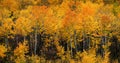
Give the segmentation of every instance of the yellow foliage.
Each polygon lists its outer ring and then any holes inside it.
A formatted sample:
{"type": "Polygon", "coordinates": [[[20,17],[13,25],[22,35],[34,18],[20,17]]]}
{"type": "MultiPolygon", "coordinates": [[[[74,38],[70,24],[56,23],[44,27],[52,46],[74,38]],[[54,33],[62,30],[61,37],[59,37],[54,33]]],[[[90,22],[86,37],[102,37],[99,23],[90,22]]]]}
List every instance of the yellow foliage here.
{"type": "Polygon", "coordinates": [[[96,57],[95,51],[96,50],[92,49],[90,50],[89,51],[89,52],[84,51],[81,55],[82,59],[81,63],[96,63],[96,59],[95,55],[96,57]]]}
{"type": "Polygon", "coordinates": [[[31,13],[29,12],[31,12],[31,8],[29,6],[28,9],[24,10],[21,10],[20,12],[20,16],[23,17],[28,18],[28,19],[32,17],[31,13]]]}
{"type": "Polygon", "coordinates": [[[102,15],[101,18],[101,24],[104,25],[104,26],[109,24],[109,22],[110,24],[113,19],[114,21],[114,16],[110,14],[106,15],[102,15]]]}
{"type": "MultiPolygon", "coordinates": [[[[102,57],[100,56],[100,57],[98,57],[96,56],[96,49],[94,48],[89,49],[88,51],[84,51],[84,52],[77,52],[77,54],[76,54],[76,59],[78,59],[80,63],[96,63],[97,62],[97,63],[101,63],[102,62],[102,57]],[[101,59],[101,60],[100,59],[101,59]],[[101,61],[101,62],[100,62],[101,61]]],[[[108,56],[109,54],[105,54],[105,59],[106,61],[104,61],[103,63],[108,62],[109,61],[108,56]]]]}
{"type": "Polygon", "coordinates": [[[0,57],[4,58],[6,55],[5,53],[7,52],[7,48],[3,45],[0,45],[0,57]]]}
{"type": "Polygon", "coordinates": [[[46,17],[46,19],[43,24],[44,24],[44,31],[45,29],[47,34],[51,34],[55,32],[57,32],[57,31],[59,28],[59,21],[57,21],[57,19],[54,15],[53,17],[53,13],[52,15],[46,17]]]}
{"type": "Polygon", "coordinates": [[[13,59],[15,62],[16,63],[26,63],[26,55],[24,54],[28,53],[28,50],[27,41],[22,42],[24,43],[19,43],[15,50],[14,51],[14,55],[13,59]]]}
{"type": "Polygon", "coordinates": [[[12,29],[14,25],[14,24],[11,18],[7,18],[3,20],[2,25],[1,27],[0,25],[0,36],[3,36],[8,37],[9,34],[14,34],[13,30],[12,29]]]}
{"type": "Polygon", "coordinates": [[[85,29],[85,31],[89,32],[87,33],[93,32],[98,29],[99,29],[100,25],[99,27],[99,22],[95,20],[93,16],[89,16],[85,18],[83,22],[84,22],[83,25],[83,26],[85,29]]]}
{"type": "Polygon", "coordinates": [[[34,5],[42,3],[41,2],[41,0],[32,0],[32,2],[34,5]]]}
{"type": "Polygon", "coordinates": [[[62,57],[64,53],[64,48],[62,46],[58,46],[56,47],[57,49],[57,55],[60,57],[62,57]]]}
{"type": "Polygon", "coordinates": [[[109,63],[110,62],[109,59],[109,52],[105,52],[105,54],[104,58],[100,56],[98,56],[96,60],[97,62],[98,63],[109,63]]]}
{"type": "Polygon", "coordinates": [[[24,57],[18,57],[14,59],[15,63],[26,63],[26,58],[24,57]]]}
{"type": "Polygon", "coordinates": [[[32,31],[32,27],[31,24],[32,24],[31,20],[28,19],[24,17],[19,17],[15,23],[15,27],[14,25],[15,29],[14,30],[16,34],[19,34],[25,36],[31,32],[32,31]]]}
{"type": "Polygon", "coordinates": [[[29,52],[28,51],[27,41],[22,42],[24,43],[19,43],[19,44],[14,51],[14,56],[16,56],[20,58],[25,56],[25,54],[29,52]]]}
{"type": "Polygon", "coordinates": [[[76,63],[75,60],[71,59],[70,62],[71,63],[76,63]]]}
{"type": "Polygon", "coordinates": [[[4,8],[0,9],[0,11],[1,19],[8,18],[10,15],[10,11],[8,9],[4,8]]]}
{"type": "Polygon", "coordinates": [[[17,0],[3,0],[2,3],[2,5],[1,6],[9,9],[13,11],[18,10],[19,9],[19,5],[20,5],[17,0]]]}
{"type": "Polygon", "coordinates": [[[43,59],[36,55],[33,55],[28,57],[29,61],[29,62],[34,63],[39,63],[44,60],[45,59],[43,59]],[[39,60],[42,59],[41,61],[39,60]]]}
{"type": "Polygon", "coordinates": [[[54,4],[58,4],[60,0],[48,0],[48,1],[51,5],[54,4]]]}
{"type": "Polygon", "coordinates": [[[65,0],[64,1],[60,6],[62,7],[63,11],[65,11],[70,10],[69,6],[70,2],[71,1],[65,0]]]}

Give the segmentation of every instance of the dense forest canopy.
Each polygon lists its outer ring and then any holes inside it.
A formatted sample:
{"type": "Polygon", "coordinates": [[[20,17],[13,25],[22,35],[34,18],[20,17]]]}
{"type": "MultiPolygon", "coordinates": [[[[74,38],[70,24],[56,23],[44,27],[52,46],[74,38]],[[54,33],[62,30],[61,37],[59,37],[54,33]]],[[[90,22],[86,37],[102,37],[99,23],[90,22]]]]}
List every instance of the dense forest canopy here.
{"type": "Polygon", "coordinates": [[[0,0],[0,63],[120,63],[120,0],[0,0]]]}

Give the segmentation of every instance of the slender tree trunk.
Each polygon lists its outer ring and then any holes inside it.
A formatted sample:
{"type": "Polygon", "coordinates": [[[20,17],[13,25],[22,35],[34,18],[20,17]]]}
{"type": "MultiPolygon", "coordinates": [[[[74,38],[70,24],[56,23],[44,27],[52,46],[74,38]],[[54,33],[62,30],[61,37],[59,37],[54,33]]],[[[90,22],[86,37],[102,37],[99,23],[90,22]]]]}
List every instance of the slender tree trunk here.
{"type": "Polygon", "coordinates": [[[26,39],[26,36],[24,36],[24,43],[26,39]]]}
{"type": "Polygon", "coordinates": [[[83,52],[85,48],[85,43],[86,31],[85,30],[86,26],[86,22],[83,20],[84,21],[83,24],[83,52]]]}
{"type": "MultiPolygon", "coordinates": [[[[105,25],[102,24],[101,33],[102,31],[103,36],[101,38],[101,43],[102,41],[101,45],[105,45],[106,40],[105,31],[105,25]]],[[[104,54],[104,50],[103,46],[101,50],[102,56],[103,58],[105,53],[104,54]]]]}
{"type": "Polygon", "coordinates": [[[74,31],[74,37],[75,49],[77,53],[77,42],[76,35],[76,31],[74,31]]]}
{"type": "Polygon", "coordinates": [[[32,56],[33,52],[33,35],[31,33],[30,38],[29,45],[30,49],[30,53],[32,56]]]}
{"type": "Polygon", "coordinates": [[[85,31],[83,31],[83,51],[85,48],[85,39],[86,35],[85,37],[85,31]]]}
{"type": "Polygon", "coordinates": [[[67,44],[67,53],[69,50],[69,41],[67,44]]]}
{"type": "Polygon", "coordinates": [[[86,42],[87,46],[87,49],[91,48],[90,47],[90,38],[88,34],[86,40],[87,44],[86,42]]]}
{"type": "Polygon", "coordinates": [[[70,37],[70,45],[71,57],[73,57],[72,48],[72,34],[70,37]]]}
{"type": "Polygon", "coordinates": [[[90,36],[88,36],[88,48],[90,48],[90,36]]]}
{"type": "Polygon", "coordinates": [[[31,56],[31,35],[29,35],[29,46],[30,52],[29,50],[31,56]]]}
{"type": "Polygon", "coordinates": [[[35,56],[36,55],[37,45],[37,30],[35,33],[35,42],[34,47],[35,45],[34,49],[35,47],[34,52],[35,56]]]}
{"type": "Polygon", "coordinates": [[[36,21],[35,33],[35,38],[34,49],[34,53],[36,56],[37,44],[37,36],[38,32],[37,34],[38,27],[38,23],[36,21]]]}
{"type": "Polygon", "coordinates": [[[6,48],[7,46],[8,48],[9,43],[8,42],[8,38],[5,37],[6,48]]]}
{"type": "Polygon", "coordinates": [[[16,42],[18,45],[18,35],[16,35],[16,42]]]}

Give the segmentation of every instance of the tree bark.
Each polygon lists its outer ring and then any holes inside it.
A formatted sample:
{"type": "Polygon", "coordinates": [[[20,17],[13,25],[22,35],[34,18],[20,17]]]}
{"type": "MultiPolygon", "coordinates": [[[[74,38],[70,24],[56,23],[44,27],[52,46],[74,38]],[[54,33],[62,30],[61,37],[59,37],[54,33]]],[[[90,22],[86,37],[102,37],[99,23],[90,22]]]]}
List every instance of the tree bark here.
{"type": "Polygon", "coordinates": [[[74,31],[74,39],[75,49],[77,53],[77,42],[76,35],[76,31],[74,31]]]}
{"type": "Polygon", "coordinates": [[[72,34],[70,37],[70,45],[71,57],[73,57],[72,48],[72,34]]]}
{"type": "Polygon", "coordinates": [[[26,39],[26,36],[24,36],[24,43],[26,39]]]}
{"type": "Polygon", "coordinates": [[[35,42],[34,47],[35,45],[34,49],[34,53],[36,56],[37,44],[37,30],[35,33],[35,42]]]}
{"type": "Polygon", "coordinates": [[[8,42],[8,38],[5,38],[6,47],[8,47],[9,43],[8,42]]]}

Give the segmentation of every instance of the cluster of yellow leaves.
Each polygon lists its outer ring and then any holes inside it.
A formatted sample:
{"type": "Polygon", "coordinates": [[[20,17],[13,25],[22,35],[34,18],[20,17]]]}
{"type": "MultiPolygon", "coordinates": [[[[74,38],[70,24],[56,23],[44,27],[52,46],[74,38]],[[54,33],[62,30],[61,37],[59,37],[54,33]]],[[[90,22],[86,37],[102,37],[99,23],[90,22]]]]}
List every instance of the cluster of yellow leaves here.
{"type": "Polygon", "coordinates": [[[0,26],[0,36],[3,36],[8,37],[9,34],[13,34],[14,33],[12,29],[14,25],[13,21],[11,20],[13,19],[8,18],[4,19],[1,25],[3,26],[0,26]]]}
{"type": "Polygon", "coordinates": [[[32,28],[31,24],[32,24],[31,20],[28,19],[24,17],[19,17],[15,23],[15,29],[14,30],[16,34],[19,34],[25,36],[29,34],[32,30],[32,28]]]}
{"type": "Polygon", "coordinates": [[[76,57],[79,61],[81,63],[97,63],[95,62],[100,63],[109,63],[109,52],[107,50],[105,53],[105,57],[104,58],[100,56],[96,56],[96,53],[95,48],[91,48],[90,50],[82,52],[81,54],[81,52],[77,52],[76,57]],[[81,59],[81,60],[80,61],[80,59],[81,59]]]}
{"type": "Polygon", "coordinates": [[[19,43],[17,48],[16,46],[16,49],[14,51],[14,55],[18,57],[24,57],[27,52],[28,54],[28,50],[27,41],[22,42],[24,43],[19,43]]]}
{"type": "Polygon", "coordinates": [[[40,57],[36,55],[33,55],[27,58],[30,60],[27,62],[34,63],[40,63],[40,59],[42,59],[40,57]]]}
{"type": "Polygon", "coordinates": [[[26,63],[26,58],[24,57],[18,57],[14,60],[15,62],[16,63],[26,63]]]}
{"type": "Polygon", "coordinates": [[[32,0],[32,3],[35,4],[40,4],[41,2],[41,0],[32,0]]]}
{"type": "Polygon", "coordinates": [[[0,9],[0,17],[1,19],[8,18],[9,18],[10,14],[10,11],[8,9],[4,8],[2,9],[0,9]]]}
{"type": "Polygon", "coordinates": [[[53,16],[49,17],[48,17],[46,21],[44,21],[44,28],[47,32],[49,35],[51,32],[51,35],[54,31],[55,33],[58,28],[58,24],[57,26],[58,22],[57,19],[53,16]],[[52,18],[51,19],[51,17],[52,17],[52,18]]]}
{"type": "Polygon", "coordinates": [[[49,0],[47,1],[51,4],[58,4],[60,0],[49,0]]]}
{"type": "Polygon", "coordinates": [[[7,7],[5,8],[12,10],[10,11],[14,11],[18,9],[19,9],[19,4],[17,0],[2,0],[1,6],[3,7],[7,7]]]}
{"type": "Polygon", "coordinates": [[[103,26],[107,26],[114,21],[115,17],[113,14],[108,14],[104,15],[106,14],[101,14],[100,18],[101,16],[101,25],[103,26]]]}
{"type": "Polygon", "coordinates": [[[20,11],[20,16],[18,13],[19,17],[24,17],[30,19],[32,16],[30,12],[31,12],[31,7],[30,5],[27,9],[23,10],[20,11]]]}
{"type": "Polygon", "coordinates": [[[52,7],[48,8],[49,12],[48,10],[47,15],[44,20],[44,21],[43,25],[44,23],[44,30],[46,30],[46,33],[51,34],[57,32],[58,32],[58,29],[59,31],[62,25],[61,23],[62,17],[64,15],[62,15],[58,12],[62,10],[58,8],[60,7],[58,6],[55,7],[52,7]]]}
{"type": "Polygon", "coordinates": [[[6,55],[5,53],[7,52],[7,48],[3,45],[0,45],[0,57],[4,58],[6,55]]]}
{"type": "Polygon", "coordinates": [[[60,46],[58,41],[54,42],[55,45],[57,50],[57,55],[60,57],[62,57],[65,52],[64,53],[64,48],[61,46],[60,46]]]}
{"type": "Polygon", "coordinates": [[[15,50],[14,51],[14,57],[15,61],[14,59],[15,63],[25,63],[26,61],[25,54],[29,52],[28,51],[27,41],[22,42],[24,43],[19,43],[15,50]]]}
{"type": "Polygon", "coordinates": [[[82,52],[80,55],[82,58],[81,63],[96,63],[96,59],[95,55],[96,57],[95,50],[96,49],[92,48],[87,52],[87,51],[82,52]]]}
{"type": "Polygon", "coordinates": [[[62,10],[60,11],[64,12],[68,12],[66,11],[71,9],[69,7],[70,2],[71,1],[65,0],[64,0],[62,4],[60,5],[62,10]]]}
{"type": "Polygon", "coordinates": [[[103,3],[104,0],[97,0],[94,2],[99,3],[103,3]]]}
{"type": "Polygon", "coordinates": [[[89,16],[83,20],[86,20],[82,22],[84,22],[83,25],[83,29],[84,27],[86,32],[87,30],[87,33],[95,32],[98,28],[99,30],[100,25],[99,27],[99,22],[94,19],[94,17],[90,16],[89,16]]]}
{"type": "Polygon", "coordinates": [[[44,30],[45,32],[45,30],[49,32],[51,28],[51,32],[52,31],[51,26],[53,29],[54,25],[55,24],[51,24],[51,23],[56,21],[52,19],[54,19],[52,16],[52,11],[51,10],[46,7],[48,6],[32,6],[31,13],[32,11],[32,19],[31,17],[32,21],[33,28],[35,28],[38,33],[40,33],[44,30]],[[39,11],[38,12],[38,10],[39,10],[39,11]],[[52,18],[51,19],[51,17],[52,17],[52,18]],[[48,23],[49,23],[49,24],[48,25],[48,23]],[[52,27],[52,25],[53,25],[53,26],[52,27]],[[44,27],[43,28],[43,26],[44,26],[44,27]],[[48,27],[49,27],[49,28],[48,29],[48,27]]]}

